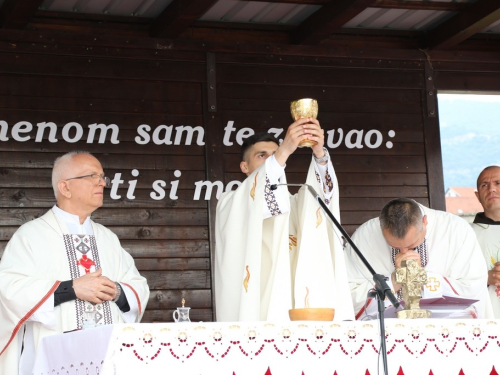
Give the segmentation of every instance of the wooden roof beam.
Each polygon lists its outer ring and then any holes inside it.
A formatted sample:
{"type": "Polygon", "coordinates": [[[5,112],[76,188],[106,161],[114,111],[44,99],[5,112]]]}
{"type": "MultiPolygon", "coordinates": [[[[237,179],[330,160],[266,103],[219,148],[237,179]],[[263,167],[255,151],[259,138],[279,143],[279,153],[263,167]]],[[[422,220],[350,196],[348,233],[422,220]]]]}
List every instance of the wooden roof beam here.
{"type": "Polygon", "coordinates": [[[0,8],[0,26],[4,28],[24,29],[31,20],[43,2],[43,0],[5,0],[0,8]]]}
{"type": "Polygon", "coordinates": [[[393,0],[378,0],[371,6],[375,8],[394,9],[424,10],[452,11],[460,11],[464,9],[470,5],[466,3],[459,3],[431,1],[415,1],[393,0]]]}
{"type": "MultiPolygon", "coordinates": [[[[375,8],[392,9],[426,10],[453,11],[461,11],[471,4],[465,3],[446,2],[438,1],[425,1],[403,0],[376,0],[371,6],[375,8]]],[[[326,5],[331,0],[252,0],[250,1],[276,3],[297,4],[308,5],[326,5]]]]}
{"type": "Polygon", "coordinates": [[[300,44],[317,45],[323,40],[328,38],[331,34],[342,27],[346,23],[367,8],[373,4],[377,0],[333,0],[324,5],[292,31],[291,36],[293,43],[300,44]]]}
{"type": "Polygon", "coordinates": [[[151,26],[150,35],[154,37],[176,38],[192,25],[192,24],[212,7],[218,0],[173,0],[155,20],[151,26]]]}
{"type": "Polygon", "coordinates": [[[313,5],[324,5],[331,1],[332,0],[250,0],[253,1],[260,2],[277,3],[294,4],[313,5]]]}
{"type": "Polygon", "coordinates": [[[479,0],[470,5],[467,9],[459,13],[448,20],[441,24],[431,31],[425,39],[425,43],[424,48],[433,49],[448,49],[462,42],[500,19],[500,2],[488,0],[479,0]]]}

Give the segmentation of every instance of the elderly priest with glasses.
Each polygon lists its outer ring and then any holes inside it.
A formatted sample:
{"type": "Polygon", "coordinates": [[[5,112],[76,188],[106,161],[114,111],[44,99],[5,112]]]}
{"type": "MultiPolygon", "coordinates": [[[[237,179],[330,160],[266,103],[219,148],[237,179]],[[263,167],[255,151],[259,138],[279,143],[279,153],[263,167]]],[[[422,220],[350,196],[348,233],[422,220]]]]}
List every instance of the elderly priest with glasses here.
{"type": "Polygon", "coordinates": [[[130,255],[122,248],[116,235],[105,227],[92,221],[89,215],[103,204],[103,188],[109,185],[109,178],[104,176],[101,164],[94,156],[84,152],[71,152],[56,159],[52,173],[52,183],[57,203],[43,216],[25,224],[16,231],[7,245],[0,263],[0,374],[30,374],[39,342],[45,336],[80,329],[88,325],[92,326],[125,322],[133,323],[141,320],[149,295],[147,280],[139,274],[130,255]]]}

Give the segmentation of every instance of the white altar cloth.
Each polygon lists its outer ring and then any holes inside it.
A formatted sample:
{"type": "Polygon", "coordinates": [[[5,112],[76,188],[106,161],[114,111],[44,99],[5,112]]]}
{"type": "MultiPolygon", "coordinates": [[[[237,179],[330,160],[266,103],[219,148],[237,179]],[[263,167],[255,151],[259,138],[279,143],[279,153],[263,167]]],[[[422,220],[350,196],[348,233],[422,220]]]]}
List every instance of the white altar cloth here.
{"type": "Polygon", "coordinates": [[[34,367],[33,374],[48,375],[99,374],[107,351],[108,346],[114,327],[110,325],[97,328],[82,330],[56,335],[46,337],[40,342],[34,367]]]}
{"type": "MultiPolygon", "coordinates": [[[[273,323],[260,322],[220,323],[182,323],[115,325],[112,331],[107,331],[110,335],[109,343],[103,340],[97,343],[106,354],[103,367],[78,374],[171,374],[195,375],[206,374],[229,375],[310,375],[377,374],[377,365],[382,371],[382,359],[378,360],[379,340],[378,321],[364,322],[295,322],[273,323]]],[[[500,321],[486,320],[408,320],[386,319],[386,328],[389,374],[394,375],[432,374],[437,375],[485,375],[496,374],[500,367],[500,321]]],[[[48,367],[45,372],[33,372],[37,374],[72,374],[77,372],[54,372],[48,367]]],[[[94,365],[101,364],[103,352],[91,359],[94,365]]],[[[62,335],[67,341],[79,332],[62,335]]],[[[74,366],[78,365],[80,360],[74,360],[74,366]]],[[[89,355],[85,355],[85,361],[89,362],[89,355]]]]}

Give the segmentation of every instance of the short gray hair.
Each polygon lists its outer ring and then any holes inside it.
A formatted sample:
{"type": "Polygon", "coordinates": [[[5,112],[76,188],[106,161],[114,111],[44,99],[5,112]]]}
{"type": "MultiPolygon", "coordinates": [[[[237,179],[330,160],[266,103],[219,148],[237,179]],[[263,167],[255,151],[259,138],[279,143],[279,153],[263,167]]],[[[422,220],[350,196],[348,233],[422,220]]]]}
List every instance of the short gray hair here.
{"type": "Polygon", "coordinates": [[[414,200],[406,198],[399,198],[389,201],[383,208],[380,214],[380,225],[382,229],[388,231],[393,236],[400,239],[404,238],[411,226],[422,230],[422,221],[423,215],[419,205],[414,200]]]}
{"type": "Polygon", "coordinates": [[[59,195],[58,186],[58,182],[66,178],[70,178],[69,174],[71,170],[71,162],[73,157],[80,154],[84,154],[91,155],[88,151],[71,151],[59,157],[54,161],[54,165],[52,171],[52,185],[54,192],[55,197],[57,201],[59,195]]]}

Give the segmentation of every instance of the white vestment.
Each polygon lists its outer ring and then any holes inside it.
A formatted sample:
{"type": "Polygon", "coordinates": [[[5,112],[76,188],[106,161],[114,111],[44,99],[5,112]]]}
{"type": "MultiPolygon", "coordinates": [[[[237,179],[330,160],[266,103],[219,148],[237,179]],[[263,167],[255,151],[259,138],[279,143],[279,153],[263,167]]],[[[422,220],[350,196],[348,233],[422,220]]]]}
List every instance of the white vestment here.
{"type": "MultiPolygon", "coordinates": [[[[476,237],[466,221],[454,215],[421,206],[428,221],[426,237],[428,252],[428,262],[425,268],[427,275],[427,283],[423,289],[423,298],[428,298],[444,296],[457,296],[479,300],[471,314],[481,318],[492,318],[491,304],[485,286],[487,279],[486,269],[476,237]]],[[[388,277],[389,287],[394,291],[390,275],[395,269],[391,256],[391,249],[382,234],[379,219],[375,218],[370,220],[359,227],[352,236],[353,241],[358,247],[377,274],[381,274],[388,277]]],[[[348,252],[347,268],[353,303],[357,319],[363,318],[365,313],[369,315],[377,311],[377,301],[367,300],[367,292],[374,287],[371,275],[349,245],[348,252]]]]}
{"type": "MultiPolygon", "coordinates": [[[[353,319],[354,315],[350,299],[342,248],[330,221],[310,192],[303,188],[294,196],[290,195],[286,186],[281,186],[274,192],[269,186],[278,182],[272,173],[274,157],[271,157],[247,178],[238,189],[222,195],[217,206],[216,223],[215,280],[216,313],[218,321],[289,320],[288,310],[292,308],[313,307],[330,307],[336,309],[335,320],[353,319]]],[[[316,163],[312,161],[308,172],[307,181],[323,199],[326,189],[333,193],[327,203],[339,222],[338,186],[333,168],[330,162],[326,174],[322,176],[316,163]]],[[[279,182],[286,183],[284,174],[279,182]]]]}
{"type": "MultiPolygon", "coordinates": [[[[471,223],[472,227],[476,235],[486,261],[488,271],[492,269],[495,263],[500,261],[500,225],[494,225],[479,223],[471,223]]],[[[493,285],[489,285],[488,290],[495,318],[500,318],[500,287],[493,285]]]]}
{"type": "MultiPolygon", "coordinates": [[[[25,353],[23,353],[23,368],[18,370],[21,348],[24,343],[25,351],[32,347],[34,354],[41,339],[46,336],[74,330],[81,328],[81,315],[77,310],[82,303],[79,299],[63,303],[54,307],[54,293],[61,282],[74,278],[74,274],[84,274],[78,265],[70,258],[65,240],[70,232],[64,222],[56,219],[55,213],[51,210],[43,216],[25,224],[16,231],[7,245],[0,264],[0,374],[17,374],[19,370],[27,371],[25,363],[32,363],[34,358],[24,361],[25,353]]],[[[92,254],[97,264],[91,267],[90,272],[95,271],[97,267],[102,269],[102,275],[114,281],[119,282],[130,303],[131,311],[123,314],[113,302],[103,302],[106,321],[114,323],[129,322],[140,322],[149,297],[149,290],[145,278],[139,275],[132,258],[121,246],[117,236],[102,225],[90,221],[95,240],[92,254]]]]}

